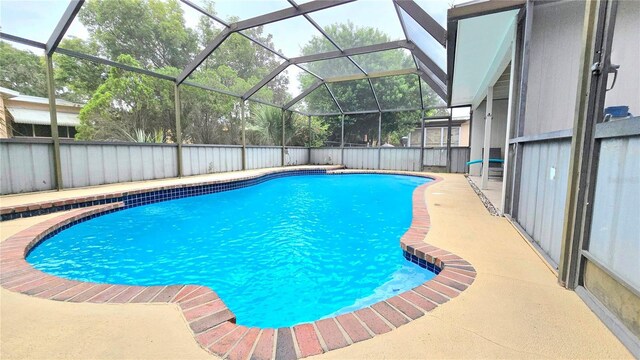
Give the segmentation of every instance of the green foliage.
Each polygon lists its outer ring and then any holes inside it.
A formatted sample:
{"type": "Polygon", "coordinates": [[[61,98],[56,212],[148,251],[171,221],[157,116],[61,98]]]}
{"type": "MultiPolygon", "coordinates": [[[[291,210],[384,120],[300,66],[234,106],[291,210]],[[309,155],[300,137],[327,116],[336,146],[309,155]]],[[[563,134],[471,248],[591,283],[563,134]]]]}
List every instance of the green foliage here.
{"type": "MultiPolygon", "coordinates": [[[[110,59],[132,66],[174,76],[220,33],[222,27],[204,15],[193,29],[186,26],[183,11],[178,0],[92,0],[84,5],[76,21],[81,21],[89,32],[89,39],[65,38],[59,47],[110,59]]],[[[76,135],[78,139],[129,141],[175,141],[174,86],[171,82],[55,53],[53,60],[57,96],[73,101],[86,104],[80,115],[81,124],[76,135]]],[[[279,57],[239,34],[233,33],[191,75],[188,81],[235,94],[243,94],[283,61],[279,57]]],[[[240,99],[183,84],[180,88],[181,124],[184,143],[225,144],[239,144],[241,140],[240,99]]],[[[27,51],[19,50],[4,42],[0,42],[0,85],[31,95],[47,96],[46,78],[43,57],[27,51]]],[[[328,141],[339,142],[341,130],[339,118],[313,117],[311,122],[312,136],[309,140],[308,118],[289,112],[285,112],[285,140],[287,145],[323,145],[328,141]]],[[[247,143],[273,145],[282,143],[282,113],[280,109],[254,104],[246,109],[247,143]]],[[[382,108],[413,108],[420,105],[417,76],[408,75],[371,79],[382,108]]],[[[334,83],[330,86],[344,111],[378,110],[368,80],[334,83]]],[[[361,28],[348,23],[330,25],[325,30],[343,47],[354,47],[390,41],[386,34],[374,28],[361,28]]],[[[377,114],[345,118],[345,138],[356,146],[378,145],[377,114]]],[[[398,50],[356,56],[359,64],[368,71],[384,71],[414,67],[413,58],[398,50]]],[[[384,113],[382,123],[382,141],[397,144],[418,122],[420,114],[415,112],[384,113]]],[[[309,70],[326,77],[358,74],[358,70],[345,58],[304,64],[309,70]]],[[[254,98],[277,104],[284,104],[290,99],[287,76],[278,76],[256,94],[254,98]]],[[[335,113],[339,110],[323,85],[312,93],[299,105],[313,113],[335,113]]],[[[324,37],[314,37],[303,48],[303,55],[336,50],[324,37]]],[[[243,32],[267,46],[274,48],[270,33],[265,35],[263,27],[256,27],[243,32]]],[[[441,100],[423,84],[425,106],[438,104],[441,100]]],[[[317,80],[313,76],[302,72],[299,79],[304,89],[317,80]]],[[[204,0],[199,5],[215,15],[214,1],[204,0]]]]}
{"type": "MultiPolygon", "coordinates": [[[[259,104],[251,107],[250,116],[247,122],[246,135],[248,144],[255,145],[282,145],[283,114],[283,110],[273,107],[259,104]]],[[[284,111],[284,126],[285,144],[288,146],[306,146],[310,143],[309,136],[309,117],[288,111],[284,111]]],[[[311,143],[312,146],[321,146],[326,135],[328,124],[318,117],[312,117],[311,122],[311,134],[312,138],[311,143]]]]}
{"type": "Polygon", "coordinates": [[[328,133],[329,125],[324,119],[320,117],[312,116],[311,119],[311,131],[312,135],[310,143],[310,147],[319,147],[324,145],[324,139],[328,138],[328,133]]]}
{"type": "MultiPolygon", "coordinates": [[[[81,124],[76,135],[76,139],[91,140],[130,141],[130,135],[140,130],[146,133],[155,133],[162,130],[166,139],[172,139],[175,119],[175,114],[173,105],[173,86],[168,82],[149,76],[129,72],[116,68],[112,68],[103,84],[99,86],[95,93],[80,113],[81,124]]],[[[139,66],[138,62],[129,55],[120,55],[117,60],[122,63],[132,66],[139,66]]],[[[177,69],[166,68],[161,70],[165,73],[175,73],[177,69]]]]}
{"type": "Polygon", "coordinates": [[[135,132],[132,134],[126,134],[129,140],[129,141],[141,143],[165,143],[165,135],[162,129],[157,129],[152,133],[147,133],[142,129],[135,129],[135,132]]]}
{"type": "MultiPolygon", "coordinates": [[[[214,92],[186,85],[182,85],[180,89],[181,111],[181,123],[183,134],[183,142],[187,143],[208,144],[241,144],[240,99],[214,92]]],[[[214,79],[217,74],[213,69],[197,73],[202,77],[201,81],[214,79]]]]}
{"type": "Polygon", "coordinates": [[[173,67],[182,68],[193,58],[198,49],[197,34],[186,27],[183,12],[177,0],[99,0],[85,3],[78,16],[91,35],[92,39],[100,46],[99,53],[103,54],[112,59],[116,59],[121,55],[126,54],[137,60],[140,66],[151,68],[173,67]]]}
{"type": "Polygon", "coordinates": [[[43,57],[28,51],[17,49],[10,44],[3,41],[0,44],[0,86],[14,90],[27,95],[45,97],[47,96],[46,68],[43,57]]]}
{"type": "MultiPolygon", "coordinates": [[[[282,110],[274,107],[259,104],[251,107],[251,115],[247,122],[246,133],[247,144],[256,145],[282,145],[282,139],[283,114],[282,110]]],[[[290,124],[290,122],[286,122],[286,124],[290,124]]]]}
{"type": "MultiPolygon", "coordinates": [[[[421,107],[417,75],[406,75],[372,79],[376,94],[383,109],[396,109],[421,107]]],[[[330,89],[338,101],[343,111],[355,111],[378,110],[368,80],[356,80],[330,84],[330,89]]],[[[360,46],[391,41],[388,36],[376,29],[355,27],[352,23],[331,25],[325,28],[338,44],[347,44],[351,46],[360,46]]],[[[407,135],[420,121],[420,112],[403,112],[383,113],[382,122],[382,143],[400,144],[400,138],[407,135]]],[[[377,121],[377,114],[345,118],[345,139],[354,145],[376,145],[378,136],[377,121]]],[[[385,71],[391,69],[411,68],[415,66],[410,56],[401,51],[386,51],[359,56],[356,62],[364,68],[376,71],[385,71]]],[[[314,113],[334,113],[338,111],[334,102],[322,86],[305,98],[308,111],[314,113]]],[[[318,61],[307,65],[312,72],[320,74],[330,74],[336,76],[354,75],[353,65],[347,61],[318,61]]],[[[329,51],[327,44],[320,37],[314,37],[303,49],[303,54],[310,54],[329,51]]],[[[341,126],[340,121],[327,121],[328,126],[324,140],[335,141],[333,134],[338,133],[341,126]]],[[[437,104],[437,95],[425,86],[423,88],[425,106],[437,104]]],[[[299,78],[304,89],[316,81],[311,75],[304,73],[299,78]]]]}
{"type": "MultiPolygon", "coordinates": [[[[87,102],[96,91],[103,81],[103,74],[108,73],[108,68],[100,64],[71,57],[66,55],[53,54],[55,82],[58,88],[58,96],[70,101],[81,103],[87,102]]],[[[97,44],[77,38],[65,39],[61,42],[60,47],[66,49],[75,51],[81,53],[91,54],[97,52],[97,44]]]]}
{"type": "Polygon", "coordinates": [[[294,146],[308,146],[308,145],[316,147],[322,145],[322,139],[326,138],[326,133],[329,126],[318,117],[311,117],[311,126],[309,129],[309,118],[310,117],[291,112],[287,112],[288,115],[287,120],[287,125],[286,134],[287,145],[294,146]],[[309,135],[311,129],[311,140],[310,142],[309,135]]]}

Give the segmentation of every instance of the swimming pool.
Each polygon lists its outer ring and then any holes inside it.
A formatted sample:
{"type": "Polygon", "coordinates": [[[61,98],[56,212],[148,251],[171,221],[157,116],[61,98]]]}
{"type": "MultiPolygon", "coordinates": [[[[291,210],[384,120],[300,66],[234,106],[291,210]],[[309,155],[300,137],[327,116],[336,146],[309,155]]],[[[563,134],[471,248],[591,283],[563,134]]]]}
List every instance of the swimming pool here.
{"type": "Polygon", "coordinates": [[[397,242],[412,223],[412,194],[416,187],[431,180],[419,177],[368,174],[364,175],[321,175],[284,177],[241,189],[173,200],[130,208],[83,222],[61,232],[34,248],[27,259],[37,269],[59,276],[77,280],[135,285],[197,284],[213,288],[236,315],[238,323],[249,326],[268,327],[289,326],[355,310],[388,298],[419,285],[436,275],[405,260],[397,242]]]}

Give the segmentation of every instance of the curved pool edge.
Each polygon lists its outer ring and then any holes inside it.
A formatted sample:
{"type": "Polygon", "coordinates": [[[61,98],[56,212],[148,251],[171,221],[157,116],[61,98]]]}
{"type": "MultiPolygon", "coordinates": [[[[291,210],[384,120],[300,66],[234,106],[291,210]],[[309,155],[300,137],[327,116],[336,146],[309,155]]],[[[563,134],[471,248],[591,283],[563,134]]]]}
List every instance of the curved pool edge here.
{"type": "MultiPolygon", "coordinates": [[[[12,236],[0,244],[0,261],[2,268],[0,275],[0,283],[4,289],[40,298],[59,301],[97,303],[172,303],[179,307],[196,341],[203,349],[221,357],[235,359],[257,358],[262,359],[297,359],[345,347],[390,331],[420,317],[457,296],[469,287],[475,279],[476,271],[471,264],[457,255],[424,242],[431,225],[425,197],[426,188],[443,180],[439,177],[429,174],[393,171],[327,170],[328,175],[349,174],[389,174],[425,177],[434,180],[417,187],[412,194],[413,213],[411,226],[400,239],[400,245],[406,259],[435,272],[435,277],[419,286],[390,298],[350,313],[284,328],[270,329],[251,328],[235,324],[235,316],[212,289],[197,285],[143,286],[113,285],[69,280],[50,275],[34,268],[25,260],[28,253],[41,242],[60,231],[83,221],[128,207],[123,201],[81,208],[39,223],[12,236]]],[[[275,174],[269,173],[250,179],[258,180],[275,174]]]]}

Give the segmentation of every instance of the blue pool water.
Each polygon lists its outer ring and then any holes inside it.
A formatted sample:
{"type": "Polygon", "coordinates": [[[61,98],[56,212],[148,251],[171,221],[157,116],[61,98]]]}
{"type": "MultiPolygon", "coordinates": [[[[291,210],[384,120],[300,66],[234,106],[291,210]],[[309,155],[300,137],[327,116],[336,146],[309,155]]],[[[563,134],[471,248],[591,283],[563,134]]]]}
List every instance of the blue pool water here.
{"type": "Polygon", "coordinates": [[[134,285],[199,284],[213,288],[236,315],[238,323],[246,326],[275,327],[288,326],[358,309],[412,288],[436,275],[405,260],[399,245],[399,239],[410,226],[412,214],[412,193],[416,187],[430,180],[417,177],[367,174],[363,175],[320,175],[283,177],[242,189],[174,200],[131,208],[85,221],[59,233],[36,247],[26,259],[36,268],[58,276],[79,280],[134,285]]]}

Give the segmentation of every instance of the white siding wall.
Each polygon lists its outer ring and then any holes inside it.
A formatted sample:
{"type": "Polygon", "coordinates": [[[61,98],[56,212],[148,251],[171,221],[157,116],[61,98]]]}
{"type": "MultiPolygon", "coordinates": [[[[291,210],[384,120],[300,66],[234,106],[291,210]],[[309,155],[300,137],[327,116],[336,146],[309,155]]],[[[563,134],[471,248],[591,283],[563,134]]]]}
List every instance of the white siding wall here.
{"type": "Polygon", "coordinates": [[[535,5],[530,44],[530,53],[527,96],[524,129],[524,135],[532,135],[572,128],[576,101],[580,53],[585,1],[563,1],[535,5]]]}
{"type": "MultiPolygon", "coordinates": [[[[491,139],[490,143],[492,148],[501,148],[503,156],[505,152],[506,124],[508,100],[494,100],[493,105],[493,113],[491,133],[491,139]]],[[[482,159],[482,154],[484,142],[485,121],[486,109],[486,101],[483,101],[473,112],[472,124],[470,160],[475,160],[482,159]]],[[[475,164],[470,166],[469,173],[475,176],[479,176],[481,172],[481,164],[475,164]]]]}
{"type": "Polygon", "coordinates": [[[639,38],[640,30],[640,1],[627,0],[629,1],[618,1],[618,7],[611,54],[611,63],[620,65],[615,87],[606,93],[605,107],[611,106],[626,105],[630,107],[629,112],[636,116],[640,116],[640,69],[637,64],[640,58],[640,42],[639,38]]]}

